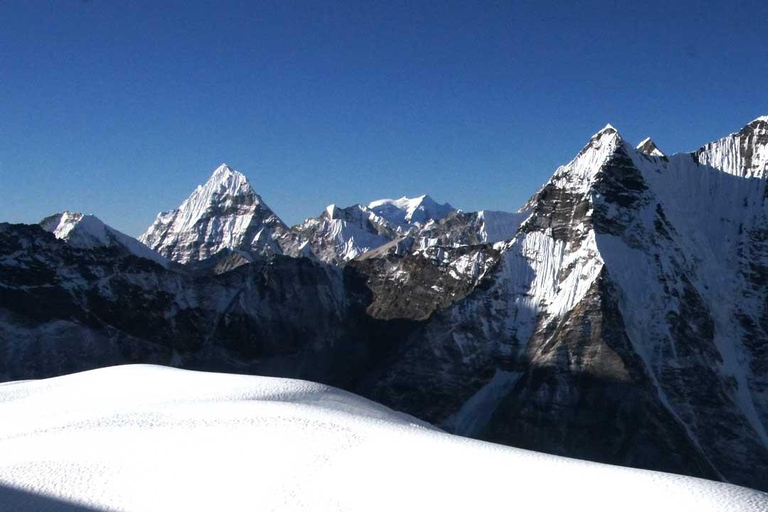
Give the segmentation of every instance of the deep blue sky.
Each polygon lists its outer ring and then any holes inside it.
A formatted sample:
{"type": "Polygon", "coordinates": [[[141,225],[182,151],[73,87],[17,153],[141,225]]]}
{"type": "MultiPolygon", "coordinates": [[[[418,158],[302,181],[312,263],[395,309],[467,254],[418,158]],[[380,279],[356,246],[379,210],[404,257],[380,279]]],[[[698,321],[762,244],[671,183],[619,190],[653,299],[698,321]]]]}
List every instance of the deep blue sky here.
{"type": "Polygon", "coordinates": [[[737,129],[768,111],[768,1],[757,1],[446,1],[198,1],[12,0],[0,2],[0,221],[33,222],[62,209],[90,212],[129,234],[138,236],[161,210],[174,208],[223,161],[245,173],[268,204],[290,225],[318,213],[329,203],[347,205],[379,198],[426,193],[464,209],[517,209],[560,165],[569,161],[594,133],[609,122],[633,143],[650,134],[666,152],[688,151],[737,129]]]}

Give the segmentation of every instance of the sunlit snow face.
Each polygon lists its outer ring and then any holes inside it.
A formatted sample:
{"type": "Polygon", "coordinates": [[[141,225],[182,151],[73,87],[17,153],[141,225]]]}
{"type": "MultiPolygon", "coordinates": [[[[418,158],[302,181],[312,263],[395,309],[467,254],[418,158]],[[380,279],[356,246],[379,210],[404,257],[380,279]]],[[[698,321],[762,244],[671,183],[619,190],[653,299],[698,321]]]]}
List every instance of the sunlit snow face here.
{"type": "Polygon", "coordinates": [[[346,392],[309,382],[273,378],[192,372],[151,366],[121,366],[42,381],[29,381],[0,387],[0,454],[0,501],[20,511],[73,503],[90,507],[147,510],[159,507],[190,510],[258,508],[288,510],[378,510],[419,509],[467,510],[493,508],[509,501],[510,484],[516,505],[550,510],[588,501],[591,511],[614,511],[618,502],[625,511],[649,510],[746,511],[765,509],[768,498],[756,491],[688,477],[597,464],[496,445],[445,434],[413,418],[346,392]],[[382,493],[382,481],[393,491],[382,493]],[[553,481],[558,482],[558,492],[551,492],[553,481]]]}

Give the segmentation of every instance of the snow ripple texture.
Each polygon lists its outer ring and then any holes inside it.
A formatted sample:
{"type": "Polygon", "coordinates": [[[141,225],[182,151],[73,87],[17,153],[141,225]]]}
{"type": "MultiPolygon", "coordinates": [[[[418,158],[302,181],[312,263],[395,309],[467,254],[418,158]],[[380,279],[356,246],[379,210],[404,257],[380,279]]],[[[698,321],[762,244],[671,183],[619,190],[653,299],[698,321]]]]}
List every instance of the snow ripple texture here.
{"type": "Polygon", "coordinates": [[[415,419],[338,389],[299,380],[194,372],[144,365],[100,369],[41,381],[24,381],[0,385],[0,506],[6,510],[396,510],[485,510],[513,503],[517,509],[568,510],[581,503],[592,511],[639,510],[753,511],[768,510],[768,496],[758,491],[684,476],[610,466],[537,453],[449,435],[415,419]]]}

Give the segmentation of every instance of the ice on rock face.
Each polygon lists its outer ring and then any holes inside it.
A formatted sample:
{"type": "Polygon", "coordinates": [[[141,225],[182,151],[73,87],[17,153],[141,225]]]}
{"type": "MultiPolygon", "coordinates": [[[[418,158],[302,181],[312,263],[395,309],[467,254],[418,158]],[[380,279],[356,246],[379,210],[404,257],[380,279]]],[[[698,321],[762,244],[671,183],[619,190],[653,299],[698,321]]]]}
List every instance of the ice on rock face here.
{"type": "Polygon", "coordinates": [[[726,173],[745,178],[758,178],[765,179],[768,174],[768,116],[762,116],[749,123],[738,132],[706,145],[699,149],[694,155],[698,162],[704,165],[709,165],[726,173]]]}
{"type": "Polygon", "coordinates": [[[152,226],[140,237],[140,241],[172,260],[182,263],[205,259],[225,249],[244,250],[263,255],[282,252],[276,239],[288,229],[254,190],[243,174],[230,168],[227,164],[221,164],[206,183],[198,187],[178,209],[159,214],[152,226]]]}
{"type": "Polygon", "coordinates": [[[499,211],[484,210],[477,212],[478,218],[481,222],[480,231],[480,240],[484,243],[494,244],[498,242],[513,239],[521,223],[529,214],[525,212],[520,212],[514,213],[499,211]]]}

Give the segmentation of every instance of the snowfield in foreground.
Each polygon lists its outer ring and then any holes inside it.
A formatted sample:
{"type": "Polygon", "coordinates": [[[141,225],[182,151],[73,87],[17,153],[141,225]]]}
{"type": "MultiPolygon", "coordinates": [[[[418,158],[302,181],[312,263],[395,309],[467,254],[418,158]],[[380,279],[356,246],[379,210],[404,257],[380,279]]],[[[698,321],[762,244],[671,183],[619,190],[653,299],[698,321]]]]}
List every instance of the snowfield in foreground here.
{"type": "Polygon", "coordinates": [[[446,434],[413,418],[354,395],[330,387],[297,380],[194,372],[146,365],[132,365],[95,370],[57,378],[0,385],[0,510],[190,510],[481,510],[487,508],[515,510],[648,510],[735,511],[768,510],[768,496],[754,490],[688,477],[602,465],[491,444],[446,434]]]}

